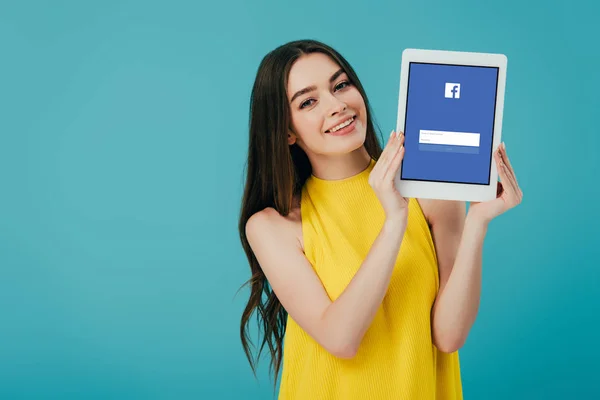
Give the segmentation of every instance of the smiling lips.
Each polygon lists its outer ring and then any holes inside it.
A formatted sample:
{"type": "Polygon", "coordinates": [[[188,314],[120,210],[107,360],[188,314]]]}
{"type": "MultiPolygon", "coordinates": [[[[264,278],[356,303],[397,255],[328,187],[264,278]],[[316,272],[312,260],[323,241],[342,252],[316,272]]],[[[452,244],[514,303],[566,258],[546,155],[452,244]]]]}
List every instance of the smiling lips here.
{"type": "Polygon", "coordinates": [[[334,133],[339,130],[345,127],[346,126],[351,124],[354,120],[356,116],[353,116],[349,118],[340,123],[325,131],[327,133],[334,133]]]}

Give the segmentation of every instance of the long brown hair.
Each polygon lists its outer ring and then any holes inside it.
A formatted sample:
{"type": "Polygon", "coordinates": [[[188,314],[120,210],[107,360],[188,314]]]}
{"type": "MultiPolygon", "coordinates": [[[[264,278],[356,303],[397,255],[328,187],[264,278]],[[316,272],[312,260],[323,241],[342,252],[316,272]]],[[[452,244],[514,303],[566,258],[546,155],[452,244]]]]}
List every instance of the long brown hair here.
{"type": "Polygon", "coordinates": [[[245,234],[246,223],[252,215],[270,206],[286,217],[292,209],[293,198],[299,196],[306,180],[313,172],[307,156],[297,144],[289,145],[287,139],[291,119],[286,87],[290,70],[295,61],[304,55],[316,52],[324,53],[333,59],[346,73],[350,81],[360,92],[365,102],[367,113],[366,136],[364,146],[371,157],[377,161],[382,151],[376,135],[371,109],[365,92],[354,70],[341,54],[323,43],[313,40],[300,40],[287,43],[268,53],[260,63],[251,93],[249,123],[249,140],[246,179],[238,227],[241,241],[250,265],[251,277],[240,289],[247,285],[251,287],[249,300],[241,317],[240,335],[243,347],[254,374],[264,346],[268,345],[271,356],[270,369],[276,383],[283,356],[283,339],[286,329],[287,313],[273,292],[249,244],[245,234]],[[264,335],[255,361],[250,351],[249,320],[255,311],[259,327],[264,335]]]}

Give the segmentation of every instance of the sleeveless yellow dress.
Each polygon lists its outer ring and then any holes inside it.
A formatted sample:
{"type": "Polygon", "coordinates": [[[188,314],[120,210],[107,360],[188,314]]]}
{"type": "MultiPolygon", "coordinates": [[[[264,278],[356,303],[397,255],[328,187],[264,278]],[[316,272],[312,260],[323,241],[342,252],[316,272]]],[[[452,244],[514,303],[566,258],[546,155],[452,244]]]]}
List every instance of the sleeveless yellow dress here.
{"type": "MultiPolygon", "coordinates": [[[[410,198],[408,224],[387,292],[354,358],[342,359],[331,355],[311,337],[289,316],[287,320],[279,395],[280,400],[377,400],[381,399],[432,400],[452,400],[463,399],[458,352],[449,354],[441,352],[433,345],[431,330],[431,311],[439,286],[439,279],[435,249],[428,225],[417,200],[410,198]]],[[[342,293],[360,267],[382,227],[385,219],[384,210],[368,182],[369,175],[376,162],[372,159],[367,169],[351,177],[340,180],[323,180],[311,175],[302,189],[301,206],[302,230],[306,255],[332,302],[342,293]]]]}

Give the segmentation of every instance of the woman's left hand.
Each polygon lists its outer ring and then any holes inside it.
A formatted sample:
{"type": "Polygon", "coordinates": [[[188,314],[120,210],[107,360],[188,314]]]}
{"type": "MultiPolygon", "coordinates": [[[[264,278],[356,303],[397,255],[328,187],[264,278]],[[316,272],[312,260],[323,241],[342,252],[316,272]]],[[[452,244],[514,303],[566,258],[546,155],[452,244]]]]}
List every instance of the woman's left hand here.
{"type": "Polygon", "coordinates": [[[489,221],[521,203],[523,197],[523,193],[519,186],[514,172],[507,155],[504,143],[502,143],[494,153],[494,158],[500,178],[497,189],[497,198],[486,202],[471,202],[468,214],[472,216],[480,219],[485,223],[489,223],[489,221]]]}

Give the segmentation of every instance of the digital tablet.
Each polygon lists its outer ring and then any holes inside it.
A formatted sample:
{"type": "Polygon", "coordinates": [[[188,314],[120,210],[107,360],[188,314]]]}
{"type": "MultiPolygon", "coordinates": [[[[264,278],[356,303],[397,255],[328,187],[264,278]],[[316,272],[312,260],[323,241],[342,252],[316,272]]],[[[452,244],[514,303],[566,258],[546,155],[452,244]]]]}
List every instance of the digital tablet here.
{"type": "Polygon", "coordinates": [[[483,201],[495,199],[497,191],[497,170],[493,156],[493,152],[501,142],[501,133],[507,62],[507,56],[499,54],[411,49],[407,49],[402,52],[397,129],[405,134],[405,154],[395,181],[396,188],[405,197],[471,201],[483,201]]]}

